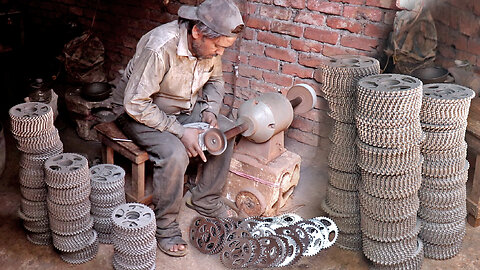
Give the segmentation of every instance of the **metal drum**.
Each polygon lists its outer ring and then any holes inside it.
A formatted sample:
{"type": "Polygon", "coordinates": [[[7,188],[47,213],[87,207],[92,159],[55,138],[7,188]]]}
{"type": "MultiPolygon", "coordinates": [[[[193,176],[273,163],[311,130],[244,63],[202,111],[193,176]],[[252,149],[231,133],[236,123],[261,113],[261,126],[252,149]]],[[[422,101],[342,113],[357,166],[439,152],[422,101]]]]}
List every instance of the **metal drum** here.
{"type": "Polygon", "coordinates": [[[238,123],[240,124],[247,123],[248,129],[241,134],[243,136],[257,143],[262,143],[268,141],[273,136],[282,131],[287,129],[293,120],[293,109],[291,103],[286,97],[279,93],[265,93],[265,94],[245,102],[241,105],[238,111],[238,123]]]}

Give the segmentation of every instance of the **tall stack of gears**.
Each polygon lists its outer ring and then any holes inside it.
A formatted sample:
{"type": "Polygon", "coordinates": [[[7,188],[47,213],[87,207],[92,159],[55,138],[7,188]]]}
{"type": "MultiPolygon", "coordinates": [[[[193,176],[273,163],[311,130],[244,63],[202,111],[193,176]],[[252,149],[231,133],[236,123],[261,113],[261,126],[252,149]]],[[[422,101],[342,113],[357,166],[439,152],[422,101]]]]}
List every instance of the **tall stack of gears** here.
{"type": "Polygon", "coordinates": [[[118,206],[126,203],[124,188],[125,178],[125,171],[119,166],[111,164],[100,164],[90,168],[91,186],[90,200],[91,202],[91,213],[94,220],[94,228],[98,234],[98,239],[100,243],[108,244],[112,244],[111,237],[111,233],[113,228],[111,216],[114,209],[118,206]]]}
{"type": "Polygon", "coordinates": [[[44,103],[32,102],[19,104],[11,108],[9,112],[11,123],[11,131],[17,143],[17,147],[21,152],[19,176],[21,196],[21,206],[19,210],[19,216],[23,220],[23,224],[27,234],[27,239],[34,244],[43,245],[50,245],[52,240],[48,217],[47,206],[47,187],[45,182],[44,163],[48,158],[63,152],[63,145],[54,124],[53,111],[51,107],[44,103]]]}
{"type": "Polygon", "coordinates": [[[114,248],[113,263],[114,269],[121,270],[155,270],[156,249],[157,249],[155,234],[156,226],[156,221],[154,213],[148,206],[137,203],[128,203],[122,204],[115,208],[111,216],[112,219],[113,229],[111,236],[114,248]]]}
{"type": "Polygon", "coordinates": [[[471,89],[453,84],[429,84],[424,86],[422,109],[420,114],[422,127],[426,135],[426,139],[422,145],[421,151],[424,157],[424,161],[422,169],[423,181],[419,194],[420,203],[419,216],[422,220],[422,228],[419,235],[424,243],[425,257],[435,259],[447,259],[457,255],[460,250],[466,230],[465,218],[467,214],[466,209],[466,185],[469,165],[466,160],[467,150],[467,145],[464,138],[466,129],[470,103],[475,94],[471,89]]]}
{"type": "Polygon", "coordinates": [[[338,234],[338,228],[332,220],[324,217],[317,217],[307,220],[295,214],[286,214],[276,217],[252,217],[245,219],[233,219],[229,218],[223,219],[200,217],[194,219],[190,228],[189,237],[191,244],[204,254],[220,254],[220,258],[225,267],[232,269],[245,268],[258,268],[281,267],[295,264],[303,256],[314,256],[323,249],[331,247],[336,241],[338,234]]]}
{"type": "Polygon", "coordinates": [[[359,79],[367,76],[379,74],[380,70],[379,62],[373,58],[362,56],[337,56],[323,62],[319,68],[323,85],[322,90],[329,106],[329,114],[334,121],[333,129],[330,135],[332,147],[328,157],[329,175],[326,198],[322,203],[324,211],[335,221],[339,228],[340,234],[337,243],[340,247],[351,250],[361,250],[361,243],[360,216],[358,193],[358,185],[360,181],[360,175],[357,163],[356,138],[357,136],[354,116],[357,90],[356,86],[359,79]]]}
{"type": "Polygon", "coordinates": [[[48,187],[47,205],[53,242],[54,247],[60,251],[60,256],[64,261],[74,264],[79,264],[84,263],[92,259],[96,256],[98,249],[97,233],[93,228],[93,219],[90,213],[91,206],[89,198],[91,188],[90,181],[90,175],[87,159],[79,154],[71,153],[65,153],[53,156],[46,160],[44,165],[46,177],[45,181],[48,187]]]}
{"type": "Polygon", "coordinates": [[[420,269],[423,259],[423,245],[417,238],[421,223],[417,220],[417,213],[419,205],[418,192],[421,185],[421,165],[423,160],[420,151],[420,144],[424,137],[420,123],[420,111],[422,103],[422,82],[416,78],[404,75],[394,74],[383,74],[362,78],[358,83],[356,122],[358,137],[357,143],[358,149],[358,164],[361,169],[362,181],[359,189],[363,251],[365,255],[372,263],[374,268],[389,267],[396,269],[420,269]]]}

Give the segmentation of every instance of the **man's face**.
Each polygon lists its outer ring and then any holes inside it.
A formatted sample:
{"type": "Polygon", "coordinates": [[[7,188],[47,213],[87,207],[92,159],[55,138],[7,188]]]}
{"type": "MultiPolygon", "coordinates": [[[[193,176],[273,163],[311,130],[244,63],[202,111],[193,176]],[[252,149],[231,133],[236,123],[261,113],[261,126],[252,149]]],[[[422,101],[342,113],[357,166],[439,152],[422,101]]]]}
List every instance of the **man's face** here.
{"type": "Polygon", "coordinates": [[[212,39],[207,38],[202,35],[198,38],[192,40],[192,52],[197,58],[206,59],[210,59],[218,55],[223,55],[225,48],[232,46],[236,39],[236,37],[228,37],[224,36],[212,39]]]}

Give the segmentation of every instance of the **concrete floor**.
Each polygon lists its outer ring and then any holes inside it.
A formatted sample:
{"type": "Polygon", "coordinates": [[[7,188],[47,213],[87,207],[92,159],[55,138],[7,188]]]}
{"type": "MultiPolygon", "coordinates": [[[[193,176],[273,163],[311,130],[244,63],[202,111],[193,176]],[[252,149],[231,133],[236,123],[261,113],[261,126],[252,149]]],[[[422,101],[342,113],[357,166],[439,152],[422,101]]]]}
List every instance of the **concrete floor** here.
{"type": "MultiPolygon", "coordinates": [[[[15,146],[14,141],[7,131],[7,163],[5,171],[0,179],[0,219],[4,220],[0,224],[0,269],[48,269],[52,270],[69,269],[112,269],[113,246],[101,244],[96,259],[81,265],[73,265],[63,262],[52,247],[35,245],[27,241],[21,222],[16,213],[20,203],[20,196],[18,180],[18,163],[20,155],[15,146]]],[[[288,150],[302,154],[301,180],[291,198],[284,208],[287,211],[294,211],[305,218],[324,215],[320,207],[320,202],[324,195],[327,181],[327,169],[326,164],[327,152],[323,147],[313,148],[292,141],[287,139],[286,144],[288,150]]],[[[368,269],[368,264],[361,252],[347,251],[334,246],[312,257],[304,257],[295,265],[283,269],[368,269]]],[[[461,253],[450,260],[440,261],[425,259],[423,265],[423,269],[480,269],[480,263],[476,244],[480,243],[480,231],[467,225],[467,232],[461,253]]],[[[190,247],[188,256],[180,258],[172,258],[157,250],[156,269],[210,269],[225,269],[221,263],[218,255],[206,255],[202,254],[194,248],[190,247]]],[[[78,138],[70,125],[58,120],[57,125],[60,131],[65,150],[64,152],[76,152],[88,155],[90,162],[96,163],[100,157],[100,144],[96,142],[87,142],[78,138]]],[[[184,205],[178,218],[185,236],[191,221],[198,214],[184,205]]]]}

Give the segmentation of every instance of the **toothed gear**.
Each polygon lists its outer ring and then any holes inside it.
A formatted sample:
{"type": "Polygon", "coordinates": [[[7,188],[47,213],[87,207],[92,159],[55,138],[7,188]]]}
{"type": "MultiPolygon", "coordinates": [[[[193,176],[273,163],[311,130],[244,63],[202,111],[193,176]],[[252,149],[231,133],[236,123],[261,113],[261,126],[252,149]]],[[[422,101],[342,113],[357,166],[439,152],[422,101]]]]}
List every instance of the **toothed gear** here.
{"type": "Polygon", "coordinates": [[[54,247],[63,252],[76,252],[80,250],[85,248],[85,247],[94,240],[91,239],[97,236],[93,229],[91,229],[84,232],[79,233],[71,236],[64,236],[53,233],[52,238],[54,247]]]}
{"type": "Polygon", "coordinates": [[[313,256],[317,254],[324,246],[324,242],[326,241],[326,237],[322,232],[316,225],[315,223],[308,221],[302,221],[298,223],[295,225],[299,226],[305,230],[309,236],[310,240],[310,242],[306,248],[302,255],[305,256],[313,256]]]}
{"type": "Polygon", "coordinates": [[[210,219],[205,218],[199,220],[198,223],[194,221],[195,224],[190,232],[190,239],[193,245],[196,246],[199,251],[206,254],[214,254],[219,248],[222,244],[225,236],[225,232],[223,227],[217,225],[214,221],[210,219]]]}
{"type": "Polygon", "coordinates": [[[325,240],[322,247],[324,249],[328,248],[332,246],[333,246],[337,239],[339,230],[334,221],[328,218],[324,217],[314,217],[314,218],[307,220],[316,224],[317,226],[325,236],[325,240]]]}
{"type": "Polygon", "coordinates": [[[96,231],[92,230],[94,235],[91,240],[86,247],[78,251],[74,252],[62,252],[60,255],[61,259],[65,261],[66,262],[73,264],[81,264],[89,261],[93,259],[97,255],[98,251],[98,242],[97,235],[96,231]]]}
{"type": "Polygon", "coordinates": [[[156,228],[155,216],[153,211],[147,206],[143,204],[137,203],[126,203],[118,206],[112,213],[113,225],[116,231],[121,232],[125,235],[137,235],[143,232],[147,233],[155,230],[156,228]]]}
{"type": "Polygon", "coordinates": [[[26,237],[28,241],[36,245],[39,245],[48,246],[52,244],[52,235],[50,231],[43,233],[39,233],[27,232],[27,236],[26,237]]]}
{"type": "Polygon", "coordinates": [[[43,103],[37,102],[29,102],[27,103],[22,103],[14,106],[10,108],[9,113],[11,121],[11,131],[13,135],[19,136],[32,137],[40,135],[53,126],[53,112],[52,108],[48,105],[43,103]]]}
{"type": "Polygon", "coordinates": [[[255,255],[254,247],[251,243],[251,241],[259,241],[257,240],[252,240],[248,238],[237,238],[231,240],[226,243],[220,257],[221,261],[225,267],[232,269],[242,268],[249,264],[251,260],[255,255]]]}

